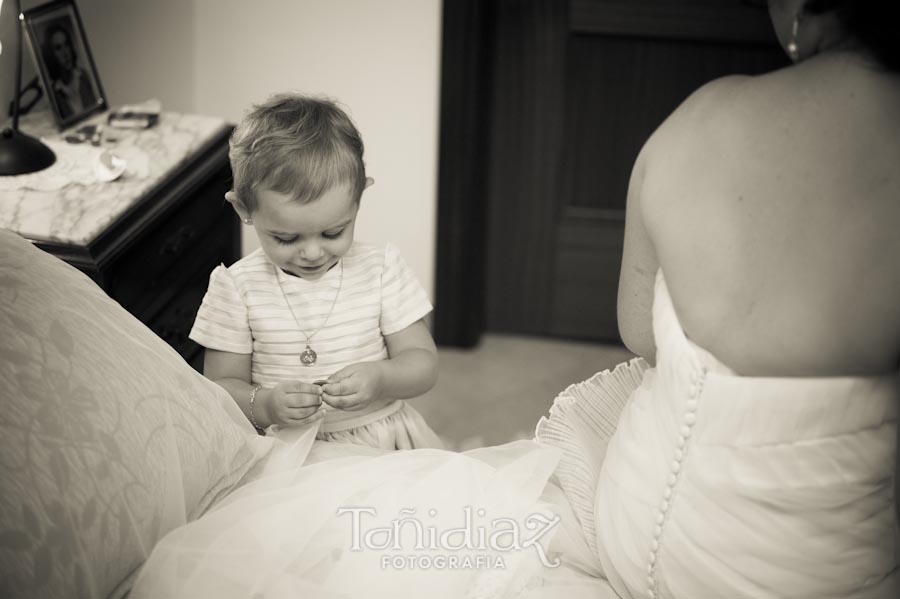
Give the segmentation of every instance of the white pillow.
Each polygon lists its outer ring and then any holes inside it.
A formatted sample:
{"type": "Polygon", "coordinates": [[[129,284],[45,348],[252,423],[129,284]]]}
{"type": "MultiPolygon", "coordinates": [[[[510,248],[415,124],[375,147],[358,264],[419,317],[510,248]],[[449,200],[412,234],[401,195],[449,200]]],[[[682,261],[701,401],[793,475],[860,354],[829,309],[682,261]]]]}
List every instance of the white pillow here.
{"type": "Polygon", "coordinates": [[[195,519],[226,493],[271,450],[271,440],[257,436],[226,391],[197,373],[170,347],[106,295],[88,277],[9,231],[0,231],[0,492],[0,596],[72,598],[122,596],[130,587],[130,580],[158,540],[173,527],[195,519]]]}

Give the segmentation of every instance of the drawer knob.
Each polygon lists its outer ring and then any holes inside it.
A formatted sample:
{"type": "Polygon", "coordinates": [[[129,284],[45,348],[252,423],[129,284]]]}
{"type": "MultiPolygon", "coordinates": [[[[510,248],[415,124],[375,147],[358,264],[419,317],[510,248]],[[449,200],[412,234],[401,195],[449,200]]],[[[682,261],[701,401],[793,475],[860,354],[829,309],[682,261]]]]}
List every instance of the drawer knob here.
{"type": "Polygon", "coordinates": [[[175,256],[181,254],[189,242],[195,237],[196,233],[194,227],[188,224],[182,224],[176,232],[164,241],[161,245],[159,251],[159,255],[164,256],[175,256]]]}

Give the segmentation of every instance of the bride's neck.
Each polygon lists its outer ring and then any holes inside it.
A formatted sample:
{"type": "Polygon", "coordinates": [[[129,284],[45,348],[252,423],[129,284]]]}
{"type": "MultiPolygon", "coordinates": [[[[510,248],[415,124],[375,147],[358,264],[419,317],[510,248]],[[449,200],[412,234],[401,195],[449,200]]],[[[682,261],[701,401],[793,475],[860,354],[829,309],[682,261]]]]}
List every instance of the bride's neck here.
{"type": "Polygon", "coordinates": [[[815,56],[825,58],[825,57],[844,60],[850,60],[857,63],[861,66],[877,69],[880,68],[880,63],[870,49],[863,44],[856,38],[852,36],[842,36],[838,37],[826,38],[821,41],[816,50],[815,56]]]}

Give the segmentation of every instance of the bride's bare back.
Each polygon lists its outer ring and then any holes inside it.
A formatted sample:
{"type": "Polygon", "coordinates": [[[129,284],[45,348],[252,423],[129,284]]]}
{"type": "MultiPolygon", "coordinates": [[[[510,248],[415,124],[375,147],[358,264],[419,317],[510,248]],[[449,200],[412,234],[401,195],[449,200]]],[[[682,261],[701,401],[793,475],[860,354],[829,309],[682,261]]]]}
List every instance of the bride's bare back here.
{"type": "Polygon", "coordinates": [[[720,80],[698,91],[662,125],[643,149],[632,179],[620,297],[620,328],[627,345],[641,355],[653,354],[649,308],[652,300],[652,275],[661,265],[687,336],[742,375],[777,376],[880,374],[897,370],[900,360],[900,77],[878,69],[852,54],[831,51],[784,70],[753,78],[737,77],[720,80]]]}

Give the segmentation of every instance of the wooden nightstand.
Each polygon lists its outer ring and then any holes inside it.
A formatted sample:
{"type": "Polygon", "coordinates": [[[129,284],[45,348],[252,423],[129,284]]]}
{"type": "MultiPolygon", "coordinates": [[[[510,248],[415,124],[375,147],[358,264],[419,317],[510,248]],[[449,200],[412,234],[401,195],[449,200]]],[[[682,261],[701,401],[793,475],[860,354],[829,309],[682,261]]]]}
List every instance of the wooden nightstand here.
{"type": "MultiPolygon", "coordinates": [[[[231,177],[227,156],[227,140],[232,128],[219,118],[163,113],[157,127],[141,131],[107,130],[105,135],[116,138],[114,145],[103,144],[112,151],[139,156],[143,172],[128,172],[119,180],[108,183],[69,184],[60,189],[41,191],[40,179],[0,178],[0,227],[11,229],[86,273],[113,298],[177,350],[195,369],[202,370],[202,348],[187,338],[208,283],[209,274],[220,262],[230,266],[240,254],[239,220],[224,199],[231,177]]],[[[33,121],[29,132],[51,139],[60,137],[56,132],[48,134],[41,121],[33,121]]],[[[58,152],[60,170],[76,158],[66,155],[67,147],[52,145],[58,152]]]]}

